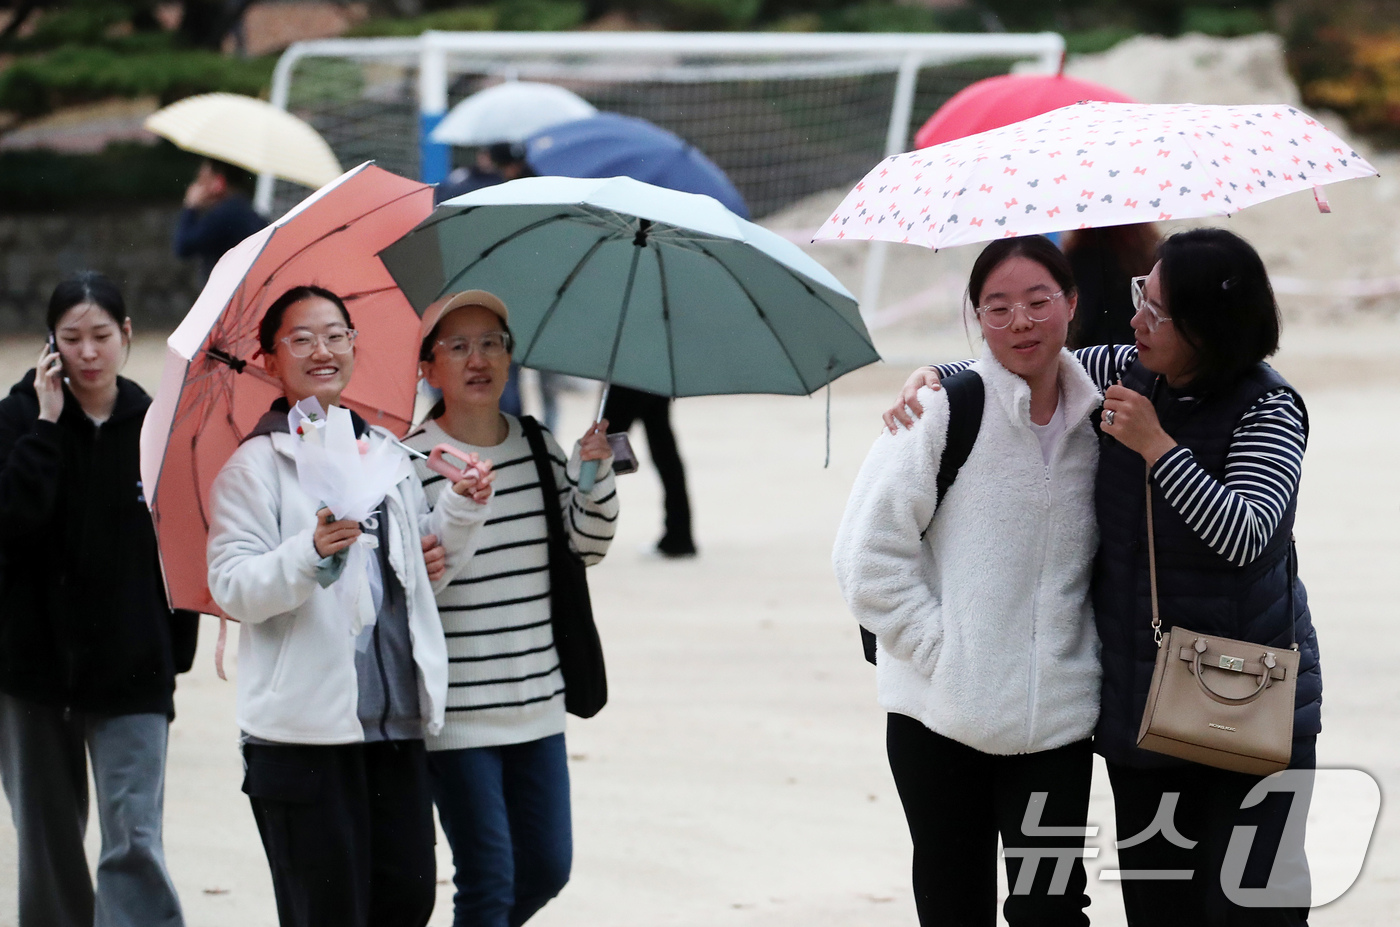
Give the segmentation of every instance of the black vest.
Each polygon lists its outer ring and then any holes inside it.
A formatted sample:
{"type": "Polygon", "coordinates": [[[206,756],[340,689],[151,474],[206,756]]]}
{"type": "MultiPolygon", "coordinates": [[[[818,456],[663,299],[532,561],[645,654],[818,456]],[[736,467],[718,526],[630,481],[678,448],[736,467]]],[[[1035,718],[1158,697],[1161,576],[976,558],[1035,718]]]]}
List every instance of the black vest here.
{"type": "MultiPolygon", "coordinates": [[[[1196,631],[1284,648],[1296,639],[1301,652],[1293,737],[1312,737],[1320,731],[1321,678],[1317,645],[1303,584],[1290,574],[1289,555],[1297,499],[1296,492],[1262,553],[1245,567],[1237,567],[1206,546],[1152,484],[1160,614],[1164,631],[1177,623],[1196,631]],[[1290,578],[1293,590],[1292,629],[1288,618],[1290,578]]],[[[1157,654],[1151,624],[1143,458],[1113,439],[1102,438],[1095,504],[1102,537],[1094,568],[1093,599],[1103,663],[1101,706],[1095,749],[1112,762],[1143,768],[1183,765],[1181,761],[1135,747],[1157,654]]],[[[1223,482],[1231,439],[1239,420],[1262,396],[1282,388],[1290,391],[1308,423],[1301,396],[1267,364],[1260,363],[1231,387],[1199,400],[1174,397],[1139,361],[1125,373],[1122,384],[1152,398],[1165,432],[1192,452],[1196,462],[1214,478],[1223,482]]]]}

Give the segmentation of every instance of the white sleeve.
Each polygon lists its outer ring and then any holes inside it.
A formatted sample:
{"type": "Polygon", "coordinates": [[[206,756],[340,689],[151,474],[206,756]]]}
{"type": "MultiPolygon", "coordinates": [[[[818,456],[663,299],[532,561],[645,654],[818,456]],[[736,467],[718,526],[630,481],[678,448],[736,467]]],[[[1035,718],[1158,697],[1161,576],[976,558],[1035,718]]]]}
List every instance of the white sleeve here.
{"type": "Polygon", "coordinates": [[[941,605],[927,583],[922,534],[935,515],[938,467],[946,443],[949,414],[946,392],[921,389],[918,396],[926,411],[910,429],[901,428],[897,434],[881,431],[856,478],[835,542],[833,564],[845,601],[861,625],[876,635],[882,650],[930,671],[942,634],[941,605]]]}
{"type": "MultiPolygon", "coordinates": [[[[490,509],[490,501],[480,504],[455,492],[450,484],[444,483],[434,508],[420,519],[424,534],[436,534],[446,553],[446,571],[432,586],[435,594],[441,593],[464,569],[480,544],[482,529],[490,509]]],[[[415,476],[415,497],[421,502],[422,512],[427,510],[426,494],[415,476]]]]}
{"type": "Polygon", "coordinates": [[[577,441],[567,462],[563,463],[563,451],[551,433],[546,430],[544,436],[559,491],[559,503],[570,546],[589,567],[604,559],[615,534],[619,508],[612,457],[600,461],[594,486],[587,494],[578,487],[582,468],[581,445],[577,441]]]}
{"type": "Polygon", "coordinates": [[[231,461],[216,477],[211,492],[211,519],[207,550],[209,590],[214,601],[230,616],[242,622],[256,623],[298,609],[317,587],[316,568],[321,559],[314,547],[311,528],[282,540],[276,490],[247,465],[231,461]]]}

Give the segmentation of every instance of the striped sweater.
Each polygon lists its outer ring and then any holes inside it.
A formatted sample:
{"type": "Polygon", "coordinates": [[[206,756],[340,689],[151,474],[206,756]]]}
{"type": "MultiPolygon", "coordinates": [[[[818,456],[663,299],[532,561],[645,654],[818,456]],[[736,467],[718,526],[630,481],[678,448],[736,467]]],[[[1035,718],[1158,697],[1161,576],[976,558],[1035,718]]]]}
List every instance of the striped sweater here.
{"type": "MultiPolygon", "coordinates": [[[[429,751],[524,743],[562,732],[565,727],[564,686],[552,638],[546,526],[541,489],[535,465],[518,419],[505,415],[510,430],[503,444],[479,448],[453,439],[431,421],[405,439],[407,444],[425,452],[442,442],[492,461],[497,475],[486,521],[480,531],[477,552],[464,563],[456,563],[448,550],[448,570],[454,577],[436,599],[447,639],[449,680],[445,727],[439,736],[426,739],[429,751]]],[[[581,461],[577,445],[568,463],[551,433],[544,431],[571,544],[589,566],[602,560],[614,534],[619,509],[611,466],[605,461],[593,491],[586,496],[576,488],[581,461]]],[[[418,462],[419,474],[430,504],[450,488],[445,480],[418,462]]]]}
{"type": "MultiPolygon", "coordinates": [[[[1281,390],[1265,394],[1244,414],[1233,433],[1223,483],[1199,467],[1189,449],[1179,446],[1160,457],[1150,473],[1167,501],[1210,548],[1236,566],[1245,566],[1258,557],[1272,536],[1298,486],[1306,442],[1303,414],[1289,391],[1281,390]]],[[[1092,346],[1073,352],[1101,392],[1114,384],[1137,359],[1136,345],[1092,346]]],[[[971,365],[972,361],[933,366],[942,378],[971,365]]]]}

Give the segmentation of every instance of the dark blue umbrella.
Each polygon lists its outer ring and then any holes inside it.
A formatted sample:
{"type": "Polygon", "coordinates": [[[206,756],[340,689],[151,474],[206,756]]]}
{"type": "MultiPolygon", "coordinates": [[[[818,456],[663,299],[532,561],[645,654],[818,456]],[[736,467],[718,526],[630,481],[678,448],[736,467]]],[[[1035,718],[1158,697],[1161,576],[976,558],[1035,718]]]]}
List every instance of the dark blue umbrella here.
{"type": "Polygon", "coordinates": [[[711,196],[742,218],[749,218],[748,209],[741,195],[723,171],[694,146],[677,136],[643,119],[612,113],[601,113],[595,116],[553,126],[527,138],[527,162],[539,175],[581,178],[603,178],[623,176],[678,191],[711,196]]]}

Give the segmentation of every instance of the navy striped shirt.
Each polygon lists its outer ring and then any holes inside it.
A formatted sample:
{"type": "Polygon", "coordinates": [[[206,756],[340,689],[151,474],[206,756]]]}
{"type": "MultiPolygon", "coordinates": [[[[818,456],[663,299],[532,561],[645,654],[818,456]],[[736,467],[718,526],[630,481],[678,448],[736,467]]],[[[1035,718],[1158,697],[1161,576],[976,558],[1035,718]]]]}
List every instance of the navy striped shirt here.
{"type": "MultiPolygon", "coordinates": [[[[1256,560],[1275,531],[1299,485],[1306,438],[1303,416],[1290,391],[1281,389],[1263,395],[1241,418],[1232,436],[1223,483],[1204,471],[1187,447],[1178,446],[1162,456],[1150,472],[1168,504],[1184,518],[1191,530],[1213,550],[1238,567],[1256,560]]],[[[1090,346],[1073,352],[1101,392],[1119,381],[1123,373],[1138,359],[1136,346],[1090,346]]],[[[942,378],[972,365],[973,361],[933,366],[942,378]]]]}

